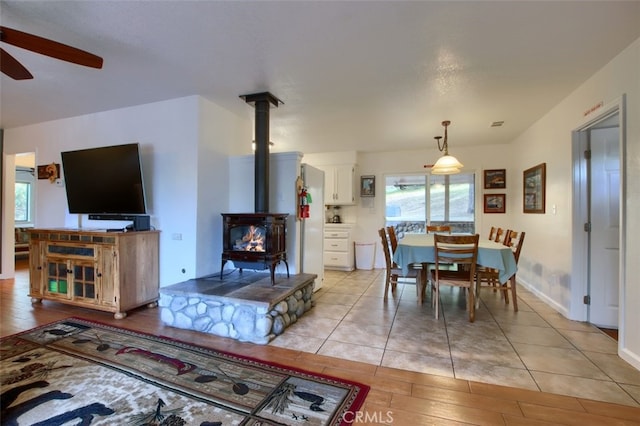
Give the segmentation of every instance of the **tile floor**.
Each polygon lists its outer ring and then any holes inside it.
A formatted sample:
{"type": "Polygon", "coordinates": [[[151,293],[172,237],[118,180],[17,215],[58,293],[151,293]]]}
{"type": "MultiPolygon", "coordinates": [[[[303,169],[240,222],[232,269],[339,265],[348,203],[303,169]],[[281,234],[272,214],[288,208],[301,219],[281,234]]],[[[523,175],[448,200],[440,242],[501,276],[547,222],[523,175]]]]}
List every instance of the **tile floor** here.
{"type": "Polygon", "coordinates": [[[464,299],[457,288],[445,288],[441,291],[442,311],[439,321],[434,318],[429,295],[422,306],[417,304],[415,284],[399,284],[395,294],[384,301],[384,270],[379,269],[348,272],[326,271],[323,288],[316,292],[314,308],[270,343],[270,345],[378,365],[456,378],[541,391],[640,407],[640,372],[617,356],[617,342],[597,328],[585,323],[569,321],[520,285],[518,289],[520,312],[514,313],[511,305],[505,305],[499,294],[486,287],[481,290],[481,304],[474,323],[468,323],[464,299]]]}

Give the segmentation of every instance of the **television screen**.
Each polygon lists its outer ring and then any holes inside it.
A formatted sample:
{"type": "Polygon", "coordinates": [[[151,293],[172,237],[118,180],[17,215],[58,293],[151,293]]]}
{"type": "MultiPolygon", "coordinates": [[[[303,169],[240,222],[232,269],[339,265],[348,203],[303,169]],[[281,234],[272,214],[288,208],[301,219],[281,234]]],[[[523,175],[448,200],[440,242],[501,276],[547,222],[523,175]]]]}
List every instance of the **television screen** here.
{"type": "Polygon", "coordinates": [[[146,214],[146,207],[138,143],[78,150],[61,153],[67,199],[70,213],[85,214],[146,214]]]}

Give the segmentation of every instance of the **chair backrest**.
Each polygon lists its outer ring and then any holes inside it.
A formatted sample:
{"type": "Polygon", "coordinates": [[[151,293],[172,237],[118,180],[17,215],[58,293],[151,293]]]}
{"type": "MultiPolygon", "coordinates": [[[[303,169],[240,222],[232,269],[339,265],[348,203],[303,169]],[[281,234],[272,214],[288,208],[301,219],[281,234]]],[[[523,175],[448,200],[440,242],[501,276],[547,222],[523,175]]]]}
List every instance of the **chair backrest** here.
{"type": "Polygon", "coordinates": [[[427,228],[427,233],[451,233],[451,226],[447,225],[428,225],[427,228]]]}
{"type": "Polygon", "coordinates": [[[524,240],[526,232],[520,232],[509,230],[505,239],[505,243],[504,244],[510,247],[514,253],[514,257],[517,265],[518,263],[524,240]]]}
{"type": "Polygon", "coordinates": [[[397,237],[395,232],[395,228],[392,226],[388,226],[386,229],[387,231],[389,243],[391,247],[391,252],[394,253],[397,247],[398,241],[397,242],[397,237]]]}
{"type": "Polygon", "coordinates": [[[386,234],[385,228],[381,228],[378,232],[380,236],[384,255],[386,264],[387,270],[391,270],[393,268],[393,264],[391,256],[389,243],[386,234]]]}
{"type": "Polygon", "coordinates": [[[479,234],[471,235],[456,235],[434,234],[436,269],[440,263],[464,265],[463,269],[470,272],[471,276],[475,275],[475,270],[478,252],[479,234]]]}
{"type": "Polygon", "coordinates": [[[493,241],[495,241],[496,235],[497,230],[499,229],[493,226],[492,226],[490,230],[489,237],[488,235],[488,240],[493,241]]]}
{"type": "MultiPolygon", "coordinates": [[[[499,243],[505,241],[501,241],[501,239],[502,235],[506,232],[501,228],[497,228],[493,240],[494,241],[499,243]]],[[[507,233],[508,235],[508,232],[507,233]]],[[[506,238],[506,235],[505,236],[506,238]]]]}
{"type": "Polygon", "coordinates": [[[500,243],[500,242],[504,245],[510,246],[510,239],[511,231],[510,229],[506,229],[504,232],[504,236],[501,242],[499,238],[495,241],[500,243]]]}

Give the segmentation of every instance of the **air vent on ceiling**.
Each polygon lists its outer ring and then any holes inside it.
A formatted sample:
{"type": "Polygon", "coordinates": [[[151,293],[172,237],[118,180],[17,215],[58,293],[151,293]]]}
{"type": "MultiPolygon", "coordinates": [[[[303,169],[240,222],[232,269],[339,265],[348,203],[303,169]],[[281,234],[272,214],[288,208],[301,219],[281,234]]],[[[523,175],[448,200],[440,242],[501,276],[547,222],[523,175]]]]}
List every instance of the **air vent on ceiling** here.
{"type": "Polygon", "coordinates": [[[501,127],[504,123],[504,121],[495,121],[491,123],[490,127],[501,127]]]}

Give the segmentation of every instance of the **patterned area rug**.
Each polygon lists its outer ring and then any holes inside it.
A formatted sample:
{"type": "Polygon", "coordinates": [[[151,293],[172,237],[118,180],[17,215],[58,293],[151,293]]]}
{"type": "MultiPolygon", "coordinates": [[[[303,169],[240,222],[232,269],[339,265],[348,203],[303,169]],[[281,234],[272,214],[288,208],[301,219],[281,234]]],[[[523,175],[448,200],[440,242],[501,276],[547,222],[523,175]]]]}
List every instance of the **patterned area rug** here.
{"type": "Polygon", "coordinates": [[[5,338],[0,341],[1,373],[0,418],[3,425],[61,425],[65,424],[146,425],[346,425],[361,406],[368,391],[368,386],[217,351],[183,342],[144,334],[77,318],[70,318],[5,338]]]}

